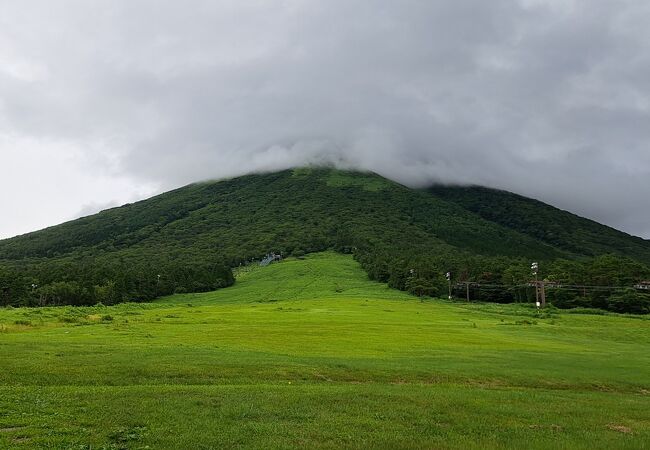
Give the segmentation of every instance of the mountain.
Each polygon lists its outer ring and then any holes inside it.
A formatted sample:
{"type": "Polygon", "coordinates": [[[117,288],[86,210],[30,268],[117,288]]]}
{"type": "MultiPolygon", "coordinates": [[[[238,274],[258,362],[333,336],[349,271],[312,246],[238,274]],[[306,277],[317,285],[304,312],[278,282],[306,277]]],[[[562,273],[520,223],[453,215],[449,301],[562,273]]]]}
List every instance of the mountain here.
{"type": "Polygon", "coordinates": [[[462,207],[422,191],[410,189],[374,174],[345,172],[323,169],[299,169],[276,173],[246,176],[218,182],[193,184],[143,201],[104,211],[98,214],[0,242],[0,260],[18,260],[28,258],[63,258],[73,256],[158,256],[203,258],[206,253],[217,253],[232,265],[251,258],[257,258],[271,250],[288,253],[317,251],[327,248],[340,241],[390,242],[407,235],[430,247],[451,246],[478,254],[541,257],[554,257],[564,254],[563,250],[480,218],[462,207]]]}
{"type": "Polygon", "coordinates": [[[232,275],[225,269],[242,265],[272,252],[296,256],[328,249],[353,253],[372,278],[421,295],[436,295],[445,284],[441,274],[450,269],[456,279],[497,283],[516,272],[519,280],[525,281],[530,260],[540,260],[548,272],[556,261],[570,261],[581,270],[596,256],[618,255],[604,262],[615,269],[605,282],[624,284],[645,275],[650,258],[650,243],[535,201],[512,194],[480,188],[435,187],[425,190],[411,189],[372,173],[349,172],[322,168],[304,168],[273,173],[249,175],[228,180],[194,184],[141,201],[0,242],[0,264],[6,281],[20,276],[38,286],[31,294],[5,281],[4,303],[15,303],[17,298],[38,298],[41,303],[65,302],[66,295],[78,298],[77,304],[98,300],[95,291],[109,290],[105,301],[145,300],[172,292],[205,290],[232,284],[232,275]],[[35,292],[57,283],[66,283],[64,293],[35,292]]]}
{"type": "Polygon", "coordinates": [[[512,230],[519,232],[551,246],[563,249],[577,255],[594,256],[611,253],[628,256],[650,265],[650,241],[642,239],[549,205],[514,193],[477,186],[462,187],[434,186],[427,190],[439,198],[457,204],[485,219],[512,230]]]}

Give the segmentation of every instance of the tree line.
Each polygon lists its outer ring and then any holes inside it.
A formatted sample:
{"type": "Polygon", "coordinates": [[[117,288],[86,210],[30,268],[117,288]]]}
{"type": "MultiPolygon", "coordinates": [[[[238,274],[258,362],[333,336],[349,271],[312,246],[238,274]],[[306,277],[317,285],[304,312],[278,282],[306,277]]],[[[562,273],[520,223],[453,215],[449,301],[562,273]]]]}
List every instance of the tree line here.
{"type": "Polygon", "coordinates": [[[192,264],[175,262],[128,262],[66,261],[27,267],[0,266],[0,306],[49,306],[70,305],[81,306],[99,304],[112,305],[126,301],[143,302],[174,293],[197,292],[205,292],[232,285],[234,281],[232,270],[221,262],[205,262],[192,264]]]}
{"type": "MultiPolygon", "coordinates": [[[[225,261],[199,261],[192,263],[173,261],[103,261],[90,258],[76,260],[50,261],[28,266],[0,266],[0,306],[40,306],[114,304],[126,301],[143,302],[174,293],[205,292],[232,285],[235,279],[230,267],[248,263],[251,259],[232,257],[225,261]]],[[[528,259],[484,256],[441,248],[430,254],[418,245],[406,246],[407,240],[396,246],[371,245],[340,231],[331,235],[331,242],[323,238],[310,244],[281,246],[271,251],[290,256],[301,256],[307,253],[331,249],[344,253],[352,253],[371,279],[417,296],[443,297],[447,295],[450,283],[444,274],[450,272],[453,296],[465,298],[466,288],[458,285],[468,283],[472,300],[502,303],[531,302],[535,299],[534,289],[527,286],[533,279],[528,259]]],[[[603,255],[598,257],[578,259],[558,259],[541,262],[539,279],[547,282],[547,301],[558,308],[596,308],[623,313],[650,314],[650,294],[631,288],[640,281],[650,279],[650,268],[640,262],[616,255],[603,255]]]]}
{"type": "MultiPolygon", "coordinates": [[[[530,261],[523,258],[486,257],[448,253],[447,254],[427,255],[415,252],[398,255],[388,249],[365,249],[355,250],[355,256],[371,279],[387,283],[390,287],[405,291],[417,296],[446,297],[451,283],[452,292],[455,297],[466,298],[466,289],[470,288],[470,297],[475,300],[500,303],[531,302],[535,301],[535,289],[531,286],[534,277],[530,269],[530,261]],[[448,271],[452,275],[449,282],[445,276],[448,271]]],[[[547,301],[557,308],[595,308],[622,313],[650,314],[650,293],[633,287],[643,280],[650,280],[650,267],[631,259],[616,255],[603,255],[597,257],[572,260],[560,259],[542,262],[538,278],[547,284],[547,301]]]]}

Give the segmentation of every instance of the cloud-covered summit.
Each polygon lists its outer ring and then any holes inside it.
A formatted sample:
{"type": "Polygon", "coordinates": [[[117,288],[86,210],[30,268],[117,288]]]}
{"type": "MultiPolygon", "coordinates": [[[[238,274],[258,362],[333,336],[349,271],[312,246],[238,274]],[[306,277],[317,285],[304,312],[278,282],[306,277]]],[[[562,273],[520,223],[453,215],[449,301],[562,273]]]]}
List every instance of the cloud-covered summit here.
{"type": "Polygon", "coordinates": [[[86,205],[126,201],[193,181],[322,162],[372,170],[412,186],[434,182],[482,184],[507,189],[538,198],[633,233],[650,237],[650,210],[646,207],[650,180],[650,3],[636,0],[534,0],[392,1],[374,0],[196,1],[192,2],[108,0],[92,2],[20,0],[0,4],[0,163],[6,175],[0,182],[3,216],[0,237],[65,220],[86,205]]]}

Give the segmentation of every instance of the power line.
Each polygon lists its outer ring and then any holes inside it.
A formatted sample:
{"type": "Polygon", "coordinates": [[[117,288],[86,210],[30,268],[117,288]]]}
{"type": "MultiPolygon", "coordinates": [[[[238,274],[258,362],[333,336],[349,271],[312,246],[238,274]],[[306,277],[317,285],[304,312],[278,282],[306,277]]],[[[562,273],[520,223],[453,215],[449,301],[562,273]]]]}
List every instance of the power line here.
{"type": "MultiPolygon", "coordinates": [[[[633,286],[614,286],[592,285],[556,285],[549,282],[543,282],[546,286],[547,289],[589,289],[593,290],[600,289],[606,290],[619,289],[638,289],[633,286]]],[[[470,287],[483,288],[499,288],[503,289],[522,288],[535,288],[535,283],[509,285],[507,284],[486,284],[475,282],[464,282],[462,283],[457,283],[455,287],[458,288],[464,287],[469,284],[470,287]]]]}

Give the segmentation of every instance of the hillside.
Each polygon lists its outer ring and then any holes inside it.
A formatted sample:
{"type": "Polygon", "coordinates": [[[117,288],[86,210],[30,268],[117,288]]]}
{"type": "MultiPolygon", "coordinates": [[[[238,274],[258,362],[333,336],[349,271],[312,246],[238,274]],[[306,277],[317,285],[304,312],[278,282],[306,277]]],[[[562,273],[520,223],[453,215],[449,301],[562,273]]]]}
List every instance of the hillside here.
{"type": "MultiPolygon", "coordinates": [[[[149,199],[0,242],[0,285],[1,304],[71,304],[113,303],[132,299],[147,300],[174,292],[205,291],[233,283],[227,267],[236,267],[271,252],[294,256],[329,249],[347,253],[353,252],[372,279],[388,282],[390,286],[420,295],[437,295],[446,290],[445,271],[452,271],[455,280],[491,283],[527,282],[530,260],[542,260],[545,275],[572,277],[599,284],[628,286],[650,273],[642,263],[650,260],[650,243],[531,201],[525,212],[513,213],[517,208],[510,203],[525,200],[493,192],[495,199],[485,199],[492,191],[479,191],[474,203],[466,201],[470,194],[452,196],[453,190],[413,190],[371,173],[346,172],[328,169],[296,169],[276,173],[251,175],[223,181],[193,184],[149,199]],[[549,229],[571,229],[557,240],[535,230],[524,220],[534,220],[539,211],[549,229]],[[551,273],[554,261],[573,260],[574,266],[562,265],[561,274],[551,273]],[[493,205],[494,214],[473,210],[475,204],[493,205]],[[582,273],[591,273],[594,263],[600,278],[589,281],[582,273]],[[615,253],[620,258],[592,260],[584,258],[615,253]],[[26,289],[33,284],[41,291],[26,289]]],[[[516,295],[507,291],[490,300],[512,301],[516,295]]],[[[600,306],[586,301],[581,306],[600,306]]]]}
{"type": "Polygon", "coordinates": [[[248,176],[217,182],[193,184],[152,198],[53,227],[0,242],[0,260],[112,254],[123,256],[142,254],[201,257],[207,252],[218,253],[232,263],[259,257],[271,250],[288,252],[321,250],[336,243],[391,242],[406,234],[428,246],[451,246],[474,253],[489,255],[556,257],[563,254],[562,250],[484,220],[454,204],[398,184],[373,174],[309,169],[248,176]]]}
{"type": "Polygon", "coordinates": [[[485,219],[526,235],[546,244],[580,255],[595,256],[607,253],[613,253],[634,258],[650,265],[650,241],[622,232],[549,205],[514,193],[477,186],[463,187],[434,186],[428,190],[438,197],[461,206],[485,219]]]}
{"type": "Polygon", "coordinates": [[[146,304],[128,303],[112,306],[0,309],[0,346],[3,354],[0,381],[0,448],[270,448],[437,448],[454,449],[517,448],[638,449],[650,440],[648,393],[650,389],[650,321],[613,314],[593,315],[535,311],[531,305],[497,305],[421,300],[369,280],[351,256],[327,252],[264,267],[253,266],[238,270],[236,285],[212,293],[174,295],[146,304]]]}

